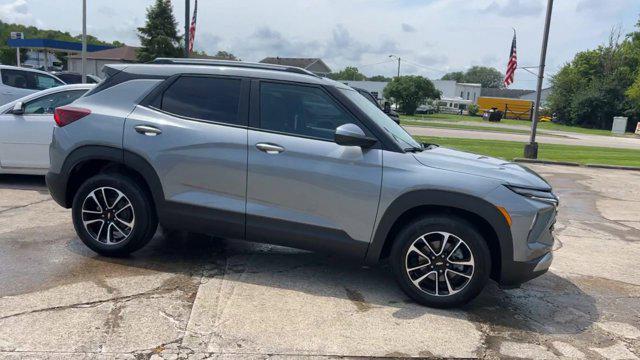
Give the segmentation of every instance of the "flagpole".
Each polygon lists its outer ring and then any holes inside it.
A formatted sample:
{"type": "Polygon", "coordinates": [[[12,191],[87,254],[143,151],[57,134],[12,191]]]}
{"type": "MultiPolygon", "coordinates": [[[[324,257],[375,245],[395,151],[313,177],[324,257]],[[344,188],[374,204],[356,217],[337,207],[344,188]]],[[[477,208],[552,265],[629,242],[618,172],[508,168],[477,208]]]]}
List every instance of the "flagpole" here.
{"type": "Polygon", "coordinates": [[[532,119],[531,132],[530,140],[529,144],[525,145],[524,152],[525,158],[533,159],[537,159],[538,155],[538,145],[536,141],[536,134],[539,115],[542,88],[543,84],[547,49],[553,5],[553,0],[548,0],[543,38],[538,73],[538,78],[536,92],[536,101],[535,101],[532,119]]]}
{"type": "Polygon", "coordinates": [[[190,33],[189,35],[190,25],[190,0],[185,0],[185,21],[184,42],[184,56],[185,58],[189,58],[189,39],[190,33]]]}

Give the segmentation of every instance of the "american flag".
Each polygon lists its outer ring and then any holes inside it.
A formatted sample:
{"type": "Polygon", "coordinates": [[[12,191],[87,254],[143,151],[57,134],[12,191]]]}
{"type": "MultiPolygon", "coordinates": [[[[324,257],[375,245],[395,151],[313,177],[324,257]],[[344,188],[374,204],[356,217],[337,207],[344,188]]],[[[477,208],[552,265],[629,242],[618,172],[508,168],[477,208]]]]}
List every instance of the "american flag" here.
{"type": "Polygon", "coordinates": [[[506,75],[504,81],[505,88],[514,82],[514,77],[517,66],[517,61],[516,38],[516,34],[514,29],[514,35],[510,51],[509,60],[507,66],[506,75]]]}
{"type": "Polygon", "coordinates": [[[190,54],[193,51],[194,41],[196,30],[197,7],[197,0],[195,0],[194,12],[193,15],[189,30],[189,41],[188,50],[190,54]]]}

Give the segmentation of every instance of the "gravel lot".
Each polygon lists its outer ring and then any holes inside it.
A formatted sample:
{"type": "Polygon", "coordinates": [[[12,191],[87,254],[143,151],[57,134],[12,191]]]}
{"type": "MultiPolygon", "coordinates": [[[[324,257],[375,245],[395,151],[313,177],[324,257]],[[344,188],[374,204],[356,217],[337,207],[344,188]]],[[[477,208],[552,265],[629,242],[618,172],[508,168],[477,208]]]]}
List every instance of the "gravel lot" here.
{"type": "Polygon", "coordinates": [[[131,359],[162,358],[274,358],[375,356],[464,357],[586,358],[637,359],[640,353],[640,172],[549,166],[535,166],[554,186],[561,198],[556,256],[550,272],[516,290],[501,290],[492,283],[476,301],[459,310],[448,311],[426,308],[413,303],[397,288],[387,266],[368,268],[336,258],[284,248],[160,231],[148,247],[128,258],[112,259],[100,257],[85,248],[75,236],[68,211],[57,206],[49,197],[41,178],[0,176],[0,358],[131,359]]]}

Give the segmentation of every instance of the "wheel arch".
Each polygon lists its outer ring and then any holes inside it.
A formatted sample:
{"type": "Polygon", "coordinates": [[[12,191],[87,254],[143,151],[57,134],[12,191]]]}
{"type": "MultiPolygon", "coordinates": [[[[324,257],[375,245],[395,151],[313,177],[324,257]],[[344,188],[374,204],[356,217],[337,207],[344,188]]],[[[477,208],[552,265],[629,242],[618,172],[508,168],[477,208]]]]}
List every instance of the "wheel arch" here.
{"type": "Polygon", "coordinates": [[[512,238],[509,226],[503,216],[495,206],[485,200],[471,195],[448,191],[426,190],[419,190],[406,193],[397,198],[386,210],[378,223],[366,256],[365,263],[374,264],[388,256],[396,235],[404,225],[419,217],[431,214],[449,214],[460,217],[473,223],[481,233],[487,242],[492,256],[492,276],[495,280],[500,278],[502,264],[508,262],[512,256],[513,250],[512,238]]]}
{"type": "Polygon", "coordinates": [[[113,171],[127,174],[138,181],[148,193],[156,206],[164,200],[164,195],[159,178],[151,165],[142,157],[134,153],[122,149],[106,146],[84,146],[76,149],[68,156],[63,165],[61,173],[67,177],[65,188],[64,197],[62,205],[68,208],[71,207],[75,193],[84,182],[89,178],[99,173],[113,171]]]}

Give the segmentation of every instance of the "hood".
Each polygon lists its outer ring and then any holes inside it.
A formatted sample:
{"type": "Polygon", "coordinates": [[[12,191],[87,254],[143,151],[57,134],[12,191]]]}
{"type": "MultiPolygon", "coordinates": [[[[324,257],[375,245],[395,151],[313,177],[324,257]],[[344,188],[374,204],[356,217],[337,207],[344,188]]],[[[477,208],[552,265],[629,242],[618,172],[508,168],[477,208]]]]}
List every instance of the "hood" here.
{"type": "Polygon", "coordinates": [[[533,171],[516,163],[481,155],[459,151],[441,147],[433,147],[422,152],[413,154],[418,161],[425,166],[490,178],[501,180],[506,184],[543,190],[551,190],[551,186],[539,175],[533,171]]]}

